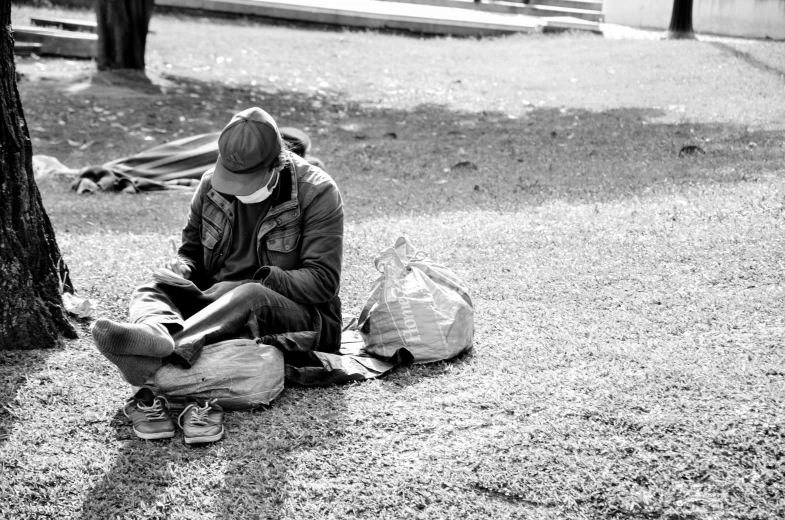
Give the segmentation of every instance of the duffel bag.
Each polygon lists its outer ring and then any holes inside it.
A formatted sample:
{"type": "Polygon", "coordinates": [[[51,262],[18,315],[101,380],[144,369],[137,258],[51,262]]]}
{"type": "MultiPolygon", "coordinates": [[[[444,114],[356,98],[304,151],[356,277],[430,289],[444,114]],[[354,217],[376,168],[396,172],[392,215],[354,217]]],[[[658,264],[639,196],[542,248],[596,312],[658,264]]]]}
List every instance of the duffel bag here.
{"type": "Polygon", "coordinates": [[[284,356],[276,347],[258,343],[250,339],[233,339],[205,346],[196,362],[189,368],[184,368],[177,365],[165,365],[157,371],[147,385],[157,394],[190,397],[205,400],[217,399],[217,403],[227,410],[244,410],[268,404],[280,394],[284,387],[284,356]]]}

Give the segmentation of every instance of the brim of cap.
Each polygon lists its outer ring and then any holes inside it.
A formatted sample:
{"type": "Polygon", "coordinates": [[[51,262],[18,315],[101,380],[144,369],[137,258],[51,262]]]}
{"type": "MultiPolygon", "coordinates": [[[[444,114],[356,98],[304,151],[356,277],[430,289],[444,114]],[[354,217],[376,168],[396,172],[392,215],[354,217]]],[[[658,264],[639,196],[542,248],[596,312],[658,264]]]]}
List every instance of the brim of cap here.
{"type": "Polygon", "coordinates": [[[244,172],[240,174],[232,172],[224,167],[219,156],[216,162],[211,182],[214,189],[223,194],[244,196],[252,194],[261,188],[269,182],[273,172],[268,166],[259,166],[258,168],[244,172]]]}

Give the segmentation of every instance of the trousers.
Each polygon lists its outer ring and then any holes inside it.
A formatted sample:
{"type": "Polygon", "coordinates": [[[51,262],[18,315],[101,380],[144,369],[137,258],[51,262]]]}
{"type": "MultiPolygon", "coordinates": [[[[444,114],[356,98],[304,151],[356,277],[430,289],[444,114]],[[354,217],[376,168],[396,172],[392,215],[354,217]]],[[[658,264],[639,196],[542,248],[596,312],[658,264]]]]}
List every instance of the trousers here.
{"type": "Polygon", "coordinates": [[[253,339],[268,335],[312,330],[314,319],[307,307],[283,296],[253,280],[235,282],[219,282],[202,292],[194,287],[181,287],[158,283],[147,284],[139,287],[132,293],[129,312],[131,323],[157,323],[166,327],[172,335],[175,344],[174,353],[164,361],[191,366],[198,358],[204,345],[235,338],[253,339]]]}

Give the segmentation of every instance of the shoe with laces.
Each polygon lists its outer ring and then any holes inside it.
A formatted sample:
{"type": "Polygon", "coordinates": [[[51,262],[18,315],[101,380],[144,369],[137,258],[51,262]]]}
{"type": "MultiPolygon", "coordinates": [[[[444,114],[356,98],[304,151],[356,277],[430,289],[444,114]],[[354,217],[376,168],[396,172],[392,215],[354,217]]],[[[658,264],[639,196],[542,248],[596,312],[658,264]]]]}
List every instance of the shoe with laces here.
{"type": "Polygon", "coordinates": [[[133,421],[133,429],[136,436],[142,439],[150,440],[171,438],[176,434],[173,422],[169,415],[169,406],[167,400],[162,396],[155,396],[149,388],[142,388],[129,400],[123,408],[124,415],[133,421]]]}
{"type": "Polygon", "coordinates": [[[191,403],[187,405],[179,417],[178,422],[184,433],[184,443],[191,444],[213,442],[220,440],[224,436],[223,419],[223,410],[220,405],[216,404],[216,400],[214,399],[201,406],[199,403],[191,403]]]}

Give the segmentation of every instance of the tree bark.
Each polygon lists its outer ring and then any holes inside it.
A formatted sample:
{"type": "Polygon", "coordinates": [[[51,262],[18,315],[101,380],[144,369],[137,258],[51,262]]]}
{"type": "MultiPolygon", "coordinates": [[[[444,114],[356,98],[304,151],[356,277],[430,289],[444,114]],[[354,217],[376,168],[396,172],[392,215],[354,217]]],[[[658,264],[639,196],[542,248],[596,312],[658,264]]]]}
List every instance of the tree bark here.
{"type": "Polygon", "coordinates": [[[95,4],[97,18],[98,52],[97,66],[99,70],[129,69],[144,71],[145,65],[145,51],[149,22],[152,15],[154,0],[96,0],[95,4]]]}
{"type": "Polygon", "coordinates": [[[57,344],[61,335],[70,338],[77,338],[76,330],[67,318],[60,290],[61,278],[66,290],[72,291],[68,270],[63,261],[56,241],[53,227],[46,213],[34,178],[32,164],[32,147],[16,83],[16,73],[13,52],[13,39],[9,30],[11,26],[11,2],[0,2],[0,221],[0,350],[50,348],[57,344]]]}
{"type": "Polygon", "coordinates": [[[669,38],[678,39],[690,39],[694,38],[692,17],[693,7],[693,0],[674,0],[671,19],[669,29],[669,38]]]}

